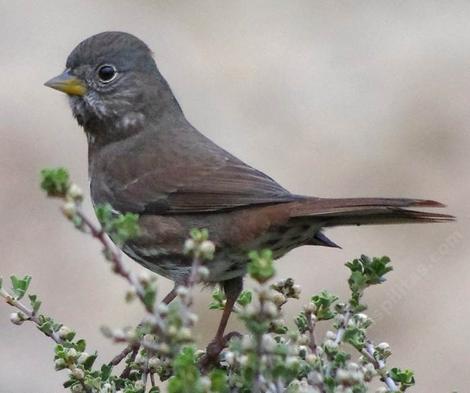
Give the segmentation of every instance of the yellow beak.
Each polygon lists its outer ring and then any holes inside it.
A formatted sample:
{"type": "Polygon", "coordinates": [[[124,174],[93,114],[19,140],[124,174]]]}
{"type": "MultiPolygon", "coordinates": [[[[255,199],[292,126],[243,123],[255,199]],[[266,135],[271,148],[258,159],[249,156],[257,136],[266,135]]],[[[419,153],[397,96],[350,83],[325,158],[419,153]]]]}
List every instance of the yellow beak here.
{"type": "Polygon", "coordinates": [[[63,73],[51,79],[45,83],[45,86],[58,90],[70,95],[82,96],[85,95],[87,90],[84,82],[71,74],[68,69],[63,72],[63,73]]]}

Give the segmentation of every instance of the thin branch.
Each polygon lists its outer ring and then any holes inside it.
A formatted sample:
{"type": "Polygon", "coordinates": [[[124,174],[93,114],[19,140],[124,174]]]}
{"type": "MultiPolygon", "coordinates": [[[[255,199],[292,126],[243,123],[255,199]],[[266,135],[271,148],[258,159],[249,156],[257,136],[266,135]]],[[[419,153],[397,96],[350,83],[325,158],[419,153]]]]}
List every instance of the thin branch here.
{"type": "Polygon", "coordinates": [[[399,389],[392,378],[390,377],[386,368],[384,360],[376,359],[374,353],[375,350],[373,344],[369,342],[367,342],[364,348],[361,352],[364,355],[369,359],[376,369],[381,376],[382,380],[391,392],[398,392],[399,389]]]}
{"type": "MultiPolygon", "coordinates": [[[[14,298],[13,296],[3,289],[0,289],[0,297],[3,297],[5,299],[6,303],[19,310],[23,313],[26,317],[25,321],[31,321],[39,328],[41,324],[38,317],[34,311],[26,306],[20,301],[14,298]]],[[[49,337],[53,340],[58,344],[63,344],[64,342],[57,333],[58,332],[51,331],[51,333],[46,332],[42,331],[45,335],[49,337]]]]}
{"type": "Polygon", "coordinates": [[[102,228],[94,223],[83,213],[78,206],[76,213],[90,233],[90,234],[102,244],[107,255],[113,266],[113,270],[127,280],[131,286],[135,288],[137,295],[149,313],[153,313],[154,310],[144,301],[144,290],[136,275],[126,267],[122,259],[122,252],[115,247],[106,235],[102,228]]]}
{"type": "Polygon", "coordinates": [[[334,341],[336,345],[339,345],[342,341],[344,334],[349,323],[349,321],[352,315],[352,313],[348,305],[348,309],[345,311],[344,315],[344,319],[342,322],[340,327],[338,328],[336,336],[335,341],[334,341]]]}

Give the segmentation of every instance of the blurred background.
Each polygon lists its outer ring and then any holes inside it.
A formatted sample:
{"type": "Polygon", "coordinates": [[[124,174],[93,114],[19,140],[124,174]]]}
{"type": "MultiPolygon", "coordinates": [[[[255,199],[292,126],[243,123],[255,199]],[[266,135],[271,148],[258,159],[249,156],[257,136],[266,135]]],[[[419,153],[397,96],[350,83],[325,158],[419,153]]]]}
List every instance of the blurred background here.
{"type": "MultiPolygon", "coordinates": [[[[73,120],[65,96],[41,85],[63,70],[67,55],[82,39],[104,30],[123,30],[139,36],[151,47],[161,72],[166,77],[190,121],[205,134],[248,163],[268,173],[292,192],[327,197],[370,196],[424,197],[442,201],[459,220],[455,224],[336,229],[328,233],[343,249],[300,248],[277,262],[279,278],[293,277],[303,288],[302,300],[292,303],[287,311],[293,316],[313,293],[324,289],[346,296],[347,292],[345,262],[361,254],[391,256],[395,269],[385,285],[370,289],[367,300],[376,323],[370,334],[376,341],[388,341],[394,351],[389,365],[411,368],[416,371],[417,392],[469,391],[470,319],[469,305],[470,283],[469,245],[470,137],[470,3],[466,1],[225,1],[13,1],[0,0],[0,212],[3,223],[0,227],[0,274],[7,278],[10,274],[33,275],[32,291],[43,300],[43,312],[74,328],[106,362],[121,349],[101,337],[99,325],[118,327],[135,324],[143,317],[140,305],[124,305],[125,282],[109,273],[109,266],[101,260],[99,244],[75,231],[61,215],[57,201],[47,200],[38,187],[38,173],[42,167],[66,166],[76,182],[87,189],[87,151],[85,135],[73,120]]],[[[61,392],[65,374],[53,371],[53,343],[28,323],[19,328],[8,321],[11,308],[0,303],[0,393],[61,392]]],[[[207,311],[209,291],[197,295],[196,310],[202,316],[196,330],[203,346],[213,334],[220,313],[207,311]]],[[[170,289],[172,283],[160,278],[162,293],[170,289]]]]}

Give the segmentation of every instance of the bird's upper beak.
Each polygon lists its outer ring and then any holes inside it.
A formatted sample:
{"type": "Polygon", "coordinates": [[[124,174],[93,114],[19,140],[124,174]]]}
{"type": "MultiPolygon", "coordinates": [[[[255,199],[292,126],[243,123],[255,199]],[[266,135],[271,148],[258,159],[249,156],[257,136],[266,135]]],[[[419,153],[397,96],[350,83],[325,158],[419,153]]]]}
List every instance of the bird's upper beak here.
{"type": "Polygon", "coordinates": [[[70,73],[70,70],[65,70],[63,73],[51,79],[45,83],[45,86],[61,91],[70,95],[83,96],[87,91],[85,83],[81,80],[70,73]]]}

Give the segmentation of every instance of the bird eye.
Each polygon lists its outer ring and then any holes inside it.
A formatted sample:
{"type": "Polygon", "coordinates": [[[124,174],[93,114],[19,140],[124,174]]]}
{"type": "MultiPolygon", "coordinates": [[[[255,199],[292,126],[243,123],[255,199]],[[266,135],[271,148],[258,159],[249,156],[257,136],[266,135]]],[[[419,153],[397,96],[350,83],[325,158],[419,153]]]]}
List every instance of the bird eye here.
{"type": "Polygon", "coordinates": [[[117,75],[117,71],[115,67],[111,65],[102,65],[98,70],[98,76],[101,82],[106,83],[108,83],[112,81],[117,75]]]}

